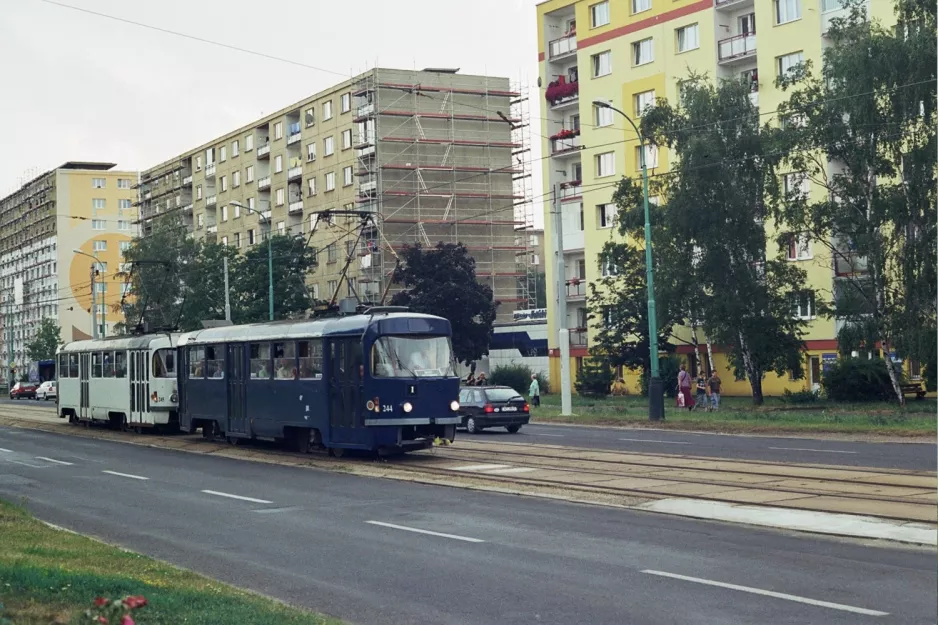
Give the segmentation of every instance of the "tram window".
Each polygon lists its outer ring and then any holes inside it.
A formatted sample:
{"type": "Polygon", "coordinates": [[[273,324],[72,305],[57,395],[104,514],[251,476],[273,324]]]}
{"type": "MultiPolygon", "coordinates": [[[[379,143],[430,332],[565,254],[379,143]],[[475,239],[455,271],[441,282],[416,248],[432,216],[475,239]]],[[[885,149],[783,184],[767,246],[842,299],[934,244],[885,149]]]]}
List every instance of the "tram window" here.
{"type": "Polygon", "coordinates": [[[296,378],[296,357],[295,342],[277,342],[272,344],[274,363],[273,371],[276,379],[283,380],[292,380],[296,378]]]}
{"type": "Polygon", "coordinates": [[[371,355],[372,374],[377,377],[452,377],[456,375],[450,342],[447,337],[411,336],[382,336],[373,344],[371,355]]]}
{"type": "Polygon", "coordinates": [[[67,355],[65,354],[60,354],[57,359],[57,376],[59,379],[68,378],[67,355]]]}
{"type": "Polygon", "coordinates": [[[251,378],[256,379],[270,379],[270,343],[255,343],[250,345],[250,356],[251,378]]]}
{"type": "Polygon", "coordinates": [[[114,352],[103,352],[103,377],[107,378],[111,378],[115,377],[115,361],[114,352]]]}
{"type": "Polygon", "coordinates": [[[219,379],[224,378],[224,360],[220,358],[222,350],[214,346],[205,346],[206,364],[206,378],[219,379]]]}
{"type": "Polygon", "coordinates": [[[114,353],[114,359],[115,377],[120,378],[126,378],[127,368],[126,358],[127,354],[125,351],[118,351],[114,353]]]}
{"type": "Polygon", "coordinates": [[[79,354],[69,354],[68,356],[69,362],[68,366],[70,378],[79,378],[79,354]]]}
{"type": "Polygon", "coordinates": [[[322,340],[314,340],[312,341],[302,341],[298,342],[299,367],[299,379],[322,379],[322,340]]]}
{"type": "Polygon", "coordinates": [[[91,378],[102,378],[102,372],[103,354],[100,352],[93,352],[92,355],[92,365],[91,378]]]}
{"type": "Polygon", "coordinates": [[[175,355],[173,351],[169,349],[161,349],[154,352],[152,365],[153,377],[164,378],[171,378],[175,377],[175,355]]]}
{"type": "Polygon", "coordinates": [[[189,378],[204,378],[204,365],[203,361],[205,356],[203,347],[190,347],[188,352],[189,362],[189,378]]]}

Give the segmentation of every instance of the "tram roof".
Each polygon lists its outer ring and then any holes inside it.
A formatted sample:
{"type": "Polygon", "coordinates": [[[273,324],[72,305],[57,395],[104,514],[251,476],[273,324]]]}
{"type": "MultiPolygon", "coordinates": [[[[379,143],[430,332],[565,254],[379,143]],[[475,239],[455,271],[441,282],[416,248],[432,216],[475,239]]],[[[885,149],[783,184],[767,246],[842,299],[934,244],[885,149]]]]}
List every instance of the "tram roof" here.
{"type": "Polygon", "coordinates": [[[58,353],[139,349],[148,349],[152,347],[174,347],[181,333],[156,333],[143,335],[117,336],[94,340],[81,340],[68,343],[58,348],[58,353]],[[152,345],[155,341],[158,345],[152,345]]]}
{"type": "Polygon", "coordinates": [[[326,336],[363,333],[368,326],[374,323],[381,323],[383,331],[401,333],[424,333],[445,327],[446,332],[450,331],[449,322],[444,318],[426,314],[406,312],[391,312],[387,313],[365,314],[314,320],[289,320],[261,323],[217,327],[198,330],[183,334],[177,345],[269,340],[315,338],[326,336]]]}

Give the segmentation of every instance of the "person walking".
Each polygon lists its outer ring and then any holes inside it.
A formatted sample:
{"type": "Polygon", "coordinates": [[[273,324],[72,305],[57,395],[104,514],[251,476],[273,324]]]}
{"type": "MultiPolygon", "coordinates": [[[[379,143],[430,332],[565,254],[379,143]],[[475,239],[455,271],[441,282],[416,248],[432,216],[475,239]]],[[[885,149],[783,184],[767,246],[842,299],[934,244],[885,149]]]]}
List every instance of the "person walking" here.
{"type": "Polygon", "coordinates": [[[715,411],[719,408],[720,400],[720,396],[722,389],[722,382],[716,371],[714,370],[709,380],[710,396],[710,405],[711,411],[715,411]]]}
{"type": "Polygon", "coordinates": [[[529,389],[529,393],[531,401],[531,405],[535,407],[540,407],[540,396],[539,383],[537,379],[536,374],[532,374],[531,379],[532,380],[529,389]]]}
{"type": "Polygon", "coordinates": [[[701,369],[696,379],[696,394],[695,401],[697,409],[705,409],[709,411],[709,406],[707,400],[707,380],[702,369],[701,369]]]}
{"type": "Polygon", "coordinates": [[[689,411],[693,409],[695,403],[691,391],[691,377],[686,370],[686,364],[681,364],[677,379],[677,383],[679,396],[677,403],[678,407],[687,408],[689,411]]]}

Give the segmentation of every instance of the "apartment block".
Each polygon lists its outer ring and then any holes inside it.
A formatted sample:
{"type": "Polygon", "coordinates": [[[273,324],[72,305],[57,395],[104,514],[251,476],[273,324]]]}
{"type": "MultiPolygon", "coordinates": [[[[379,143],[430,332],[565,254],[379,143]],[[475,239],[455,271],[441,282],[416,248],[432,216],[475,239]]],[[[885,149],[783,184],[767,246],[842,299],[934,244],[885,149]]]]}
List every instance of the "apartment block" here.
{"type": "Polygon", "coordinates": [[[34,178],[0,201],[0,362],[14,365],[19,373],[28,363],[25,347],[32,339],[40,321],[45,318],[52,318],[61,326],[62,340],[69,341],[89,338],[93,335],[91,308],[91,265],[96,267],[97,315],[100,334],[105,337],[124,317],[116,311],[126,288],[118,275],[122,268],[122,254],[136,233],[136,210],[133,206],[137,172],[115,170],[113,163],[67,162],[59,167],[34,178]]]}
{"type": "MultiPolygon", "coordinates": [[[[594,106],[595,99],[608,102],[639,122],[644,109],[662,97],[676,103],[680,84],[692,71],[718,79],[739,79],[750,85],[751,99],[768,121],[785,96],[774,85],[775,77],[807,59],[817,68],[821,66],[822,52],[831,43],[826,34],[832,19],[845,13],[838,0],[551,0],[537,6],[538,50],[542,104],[543,166],[544,194],[557,190],[562,221],[565,299],[562,312],[570,329],[573,378],[589,351],[594,330],[587,321],[587,285],[603,275],[597,259],[604,243],[615,236],[616,208],[611,202],[615,183],[622,177],[640,177],[640,147],[632,127],[614,111],[594,106]]],[[[794,381],[770,374],[763,384],[767,395],[818,385],[824,365],[836,358],[838,320],[816,317],[813,297],[793,305],[793,313],[808,320],[806,363],[807,380],[794,381]]],[[[807,241],[793,241],[782,256],[807,271],[806,290],[836,294],[838,278],[846,270],[836,264],[827,250],[813,249],[807,241]]],[[[725,383],[727,394],[749,395],[748,382],[734,380],[724,349],[715,345],[715,365],[725,383]]],[[[558,317],[553,313],[549,321],[549,348],[552,376],[559,376],[558,317]]],[[[553,312],[558,304],[553,247],[548,243],[548,309],[553,312]]],[[[669,153],[645,148],[651,174],[669,171],[669,153]]],[[[894,19],[889,0],[868,0],[869,14],[887,24],[894,19]]],[[[802,187],[805,193],[822,193],[796,171],[785,174],[784,185],[802,187]]],[[[549,204],[545,211],[546,240],[554,240],[549,204]]],[[[631,391],[638,391],[637,375],[625,373],[631,391]]],[[[679,345],[678,352],[693,362],[693,349],[679,345]]],[[[678,329],[682,339],[690,340],[690,329],[678,329]]],[[[771,242],[767,254],[780,253],[771,242]]]]}
{"type": "Polygon", "coordinates": [[[528,293],[517,291],[530,256],[524,236],[516,244],[516,234],[533,222],[526,95],[505,78],[465,75],[449,69],[405,70],[373,69],[188,151],[142,173],[139,195],[140,217],[144,237],[162,216],[179,213],[193,236],[245,250],[266,240],[268,233],[307,235],[320,263],[307,279],[312,296],[327,301],[351,297],[367,304],[381,301],[403,246],[418,244],[429,247],[441,242],[465,243],[475,260],[478,279],[492,287],[502,316],[510,319],[513,309],[528,307],[528,293]]]}

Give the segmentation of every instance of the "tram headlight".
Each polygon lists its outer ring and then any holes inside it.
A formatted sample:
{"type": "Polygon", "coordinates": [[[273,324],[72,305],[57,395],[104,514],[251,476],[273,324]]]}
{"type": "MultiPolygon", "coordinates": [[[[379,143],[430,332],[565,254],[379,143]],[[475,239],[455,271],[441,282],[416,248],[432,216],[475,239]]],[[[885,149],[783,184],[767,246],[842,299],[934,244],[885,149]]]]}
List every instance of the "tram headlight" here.
{"type": "Polygon", "coordinates": [[[410,413],[413,409],[413,405],[409,402],[404,402],[402,406],[403,411],[406,413],[410,413]]]}
{"type": "Polygon", "coordinates": [[[455,400],[451,402],[450,407],[451,411],[455,412],[459,410],[460,405],[459,402],[455,400]]]}

